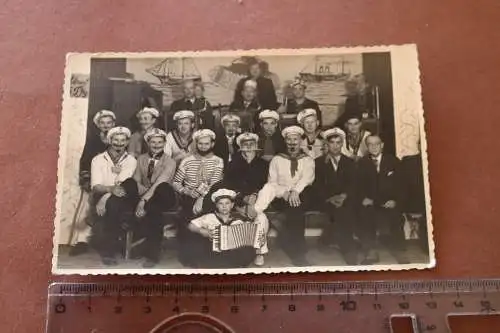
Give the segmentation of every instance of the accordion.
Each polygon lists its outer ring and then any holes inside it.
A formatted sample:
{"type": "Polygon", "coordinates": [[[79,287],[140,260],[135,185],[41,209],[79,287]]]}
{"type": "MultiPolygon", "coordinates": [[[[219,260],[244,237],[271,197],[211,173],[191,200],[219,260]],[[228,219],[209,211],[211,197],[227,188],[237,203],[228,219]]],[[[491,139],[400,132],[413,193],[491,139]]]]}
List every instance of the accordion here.
{"type": "Polygon", "coordinates": [[[212,247],[213,251],[218,252],[235,249],[243,247],[249,247],[260,248],[257,228],[257,224],[249,222],[248,223],[244,223],[229,225],[221,225],[216,228],[212,240],[212,247]]]}

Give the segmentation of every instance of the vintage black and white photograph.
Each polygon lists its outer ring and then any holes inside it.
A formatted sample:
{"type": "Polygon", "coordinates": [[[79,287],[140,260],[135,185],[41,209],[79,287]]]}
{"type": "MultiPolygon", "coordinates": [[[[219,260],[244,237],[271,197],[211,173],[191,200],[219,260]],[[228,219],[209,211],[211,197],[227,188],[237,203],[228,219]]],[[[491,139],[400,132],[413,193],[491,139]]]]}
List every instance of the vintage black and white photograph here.
{"type": "Polygon", "coordinates": [[[151,53],[75,53],[67,55],[62,111],[53,260],[53,273],[60,274],[218,274],[422,269],[435,266],[424,121],[416,45],[393,46],[308,49],[151,53]]]}

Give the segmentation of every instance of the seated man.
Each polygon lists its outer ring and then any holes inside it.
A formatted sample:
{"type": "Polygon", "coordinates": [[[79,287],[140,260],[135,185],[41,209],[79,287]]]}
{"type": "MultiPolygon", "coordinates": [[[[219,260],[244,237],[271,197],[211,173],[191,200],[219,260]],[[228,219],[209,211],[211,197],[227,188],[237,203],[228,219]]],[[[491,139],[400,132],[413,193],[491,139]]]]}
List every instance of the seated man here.
{"type": "Polygon", "coordinates": [[[108,131],[107,137],[110,144],[106,151],[98,155],[92,160],[91,169],[91,187],[96,207],[97,219],[95,229],[96,246],[102,260],[105,265],[117,265],[115,254],[119,247],[118,242],[122,224],[126,213],[132,212],[137,203],[137,187],[134,180],[132,179],[137,163],[136,159],[126,151],[130,136],[130,130],[124,127],[114,127],[108,131]]]}
{"type": "Polygon", "coordinates": [[[315,159],[320,156],[324,154],[324,143],[320,136],[321,132],[318,128],[319,127],[319,123],[315,109],[306,109],[297,114],[297,120],[304,130],[305,134],[301,146],[304,152],[312,158],[315,159]]]}
{"type": "Polygon", "coordinates": [[[252,218],[256,216],[254,208],[258,192],[265,185],[268,175],[268,163],[257,155],[258,149],[258,135],[246,132],[237,137],[237,144],[240,148],[240,153],[235,154],[234,158],[227,166],[224,177],[224,186],[237,192],[236,205],[240,212],[252,218]]]}
{"type": "Polygon", "coordinates": [[[368,150],[366,144],[366,138],[372,134],[369,131],[362,129],[362,117],[360,113],[352,113],[352,112],[344,116],[345,120],[346,137],[345,144],[343,148],[343,154],[357,161],[361,158],[367,154],[368,150]]]}
{"type": "MultiPolygon", "coordinates": [[[[79,184],[83,192],[82,198],[82,202],[89,202],[91,171],[91,160],[97,155],[105,151],[108,145],[107,138],[107,132],[114,127],[116,118],[114,112],[107,110],[101,110],[96,113],[93,118],[93,122],[99,132],[87,137],[83,151],[80,159],[79,178],[79,184]]],[[[88,239],[91,233],[91,227],[85,221],[88,217],[88,212],[87,205],[80,205],[80,209],[76,211],[74,216],[84,216],[80,220],[75,222],[79,224],[80,228],[76,228],[72,238],[72,246],[69,253],[70,256],[75,256],[88,252],[88,239]]]]}
{"type": "Polygon", "coordinates": [[[161,246],[161,242],[163,238],[163,225],[162,212],[167,211],[175,206],[176,200],[175,193],[171,185],[175,173],[176,165],[175,161],[164,153],[165,140],[167,135],[162,129],[151,129],[145,135],[144,139],[148,145],[148,153],[139,156],[137,162],[137,167],[133,177],[137,184],[140,199],[135,210],[135,214],[139,219],[139,229],[146,238],[144,246],[144,255],[146,262],[142,265],[146,268],[150,268],[157,264],[159,260],[161,246]]]}
{"type": "Polygon", "coordinates": [[[276,111],[268,110],[263,110],[259,115],[260,124],[259,141],[259,149],[262,151],[261,158],[268,162],[270,162],[273,157],[279,153],[284,153],[286,150],[286,146],[283,138],[278,128],[280,116],[276,111]]]}
{"type": "Polygon", "coordinates": [[[231,161],[238,148],[236,143],[236,139],[239,131],[240,122],[240,118],[236,115],[229,113],[222,117],[221,122],[224,130],[223,134],[217,136],[214,147],[214,154],[222,158],[225,166],[231,161]]]}
{"type": "Polygon", "coordinates": [[[319,208],[330,216],[330,221],[334,226],[334,228],[326,228],[323,232],[320,239],[323,245],[338,244],[345,261],[349,265],[357,265],[357,257],[356,248],[354,240],[355,216],[355,162],[341,153],[342,148],[344,144],[345,134],[341,129],[335,128],[324,131],[323,136],[327,144],[327,151],[325,156],[320,157],[315,160],[315,180],[313,186],[315,193],[319,199],[319,208]]]}
{"type": "MultiPolygon", "coordinates": [[[[263,254],[267,253],[267,241],[268,221],[265,214],[261,214],[256,217],[255,221],[251,221],[241,215],[232,211],[236,194],[234,191],[226,189],[220,189],[212,194],[211,199],[215,204],[215,208],[214,212],[206,214],[191,221],[188,227],[190,234],[188,241],[188,245],[185,249],[190,252],[187,255],[186,264],[192,267],[203,268],[243,268],[248,266],[256,256],[263,258],[263,254]],[[228,250],[214,250],[212,238],[216,237],[217,227],[225,225],[235,225],[244,223],[253,223],[257,224],[257,232],[253,240],[253,246],[243,246],[228,250]]],[[[263,265],[263,261],[256,261],[257,264],[263,265]]]]}
{"type": "Polygon", "coordinates": [[[305,81],[299,78],[295,78],[295,80],[289,85],[292,89],[292,98],[290,99],[286,98],[283,104],[278,108],[278,112],[283,116],[284,120],[283,120],[286,125],[293,125],[297,124],[295,121],[295,115],[297,115],[302,111],[306,109],[314,109],[316,112],[320,127],[322,124],[322,114],[319,105],[316,101],[309,99],[305,97],[305,92],[307,87],[305,81]]]}
{"type": "Polygon", "coordinates": [[[305,257],[306,250],[305,237],[305,220],[304,213],[310,204],[312,199],[312,184],[314,180],[315,165],[314,160],[301,151],[300,146],[301,138],[304,133],[303,129],[297,126],[291,126],[283,129],[282,134],[285,139],[287,150],[286,154],[279,154],[272,159],[269,168],[269,172],[268,181],[258,194],[257,200],[255,204],[255,210],[258,214],[266,210],[271,203],[276,199],[276,207],[280,210],[282,209],[286,217],[285,224],[280,232],[280,236],[284,250],[292,260],[293,264],[297,266],[307,266],[308,263],[305,257]]]}
{"type": "MultiPolygon", "coordinates": [[[[401,251],[404,249],[404,242],[403,223],[400,204],[401,192],[400,188],[401,184],[400,177],[400,162],[398,158],[389,154],[383,153],[383,143],[380,137],[376,135],[371,135],[366,138],[366,142],[368,149],[368,154],[359,161],[358,170],[358,196],[361,201],[360,224],[359,234],[365,256],[362,264],[372,264],[379,261],[379,257],[378,253],[375,249],[376,241],[377,227],[384,222],[389,224],[391,234],[388,246],[390,250],[401,251]]],[[[406,260],[402,256],[401,260],[406,260]]]]}
{"type": "Polygon", "coordinates": [[[171,157],[178,165],[182,159],[189,155],[194,150],[192,140],[194,125],[194,112],[187,110],[176,111],[172,119],[176,122],[176,126],[167,136],[164,150],[167,157],[171,157]]]}
{"type": "Polygon", "coordinates": [[[256,133],[258,130],[258,118],[261,108],[257,96],[257,82],[249,79],[244,82],[243,89],[241,92],[241,96],[233,101],[230,105],[230,111],[236,114],[240,117],[241,121],[241,128],[243,132],[252,132],[256,133]]]}
{"type": "Polygon", "coordinates": [[[137,117],[140,125],[140,129],[132,134],[128,148],[128,152],[136,158],[140,155],[147,152],[148,150],[146,142],[144,140],[144,136],[147,131],[151,129],[156,127],[156,122],[159,116],[160,116],[159,111],[154,108],[145,107],[137,113],[137,117]]]}
{"type": "Polygon", "coordinates": [[[195,129],[214,129],[215,122],[211,107],[207,100],[203,97],[199,98],[195,97],[195,89],[196,83],[192,80],[187,80],[183,82],[183,91],[184,97],[173,102],[170,108],[170,117],[167,117],[167,124],[166,128],[170,131],[174,129],[175,127],[174,121],[172,121],[172,117],[177,111],[186,110],[192,111],[195,117],[194,124],[195,129]]]}
{"type": "Polygon", "coordinates": [[[223,160],[213,153],[214,142],[216,138],[215,132],[207,129],[197,131],[193,134],[193,138],[195,145],[195,152],[183,159],[180,164],[174,177],[173,186],[180,196],[179,198],[183,213],[184,218],[190,218],[194,215],[199,215],[203,209],[204,198],[212,186],[223,179],[223,160]]]}

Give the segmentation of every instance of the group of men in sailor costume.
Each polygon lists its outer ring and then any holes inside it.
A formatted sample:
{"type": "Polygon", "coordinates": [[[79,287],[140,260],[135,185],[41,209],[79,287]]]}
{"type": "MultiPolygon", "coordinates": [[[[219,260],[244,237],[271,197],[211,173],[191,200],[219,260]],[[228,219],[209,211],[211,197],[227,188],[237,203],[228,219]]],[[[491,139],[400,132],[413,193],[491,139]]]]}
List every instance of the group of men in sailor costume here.
{"type": "MultiPolygon", "coordinates": [[[[401,195],[398,183],[400,160],[383,152],[383,143],[380,137],[362,129],[362,119],[356,112],[345,116],[345,131],[337,127],[321,131],[321,112],[317,103],[305,97],[306,84],[300,80],[292,82],[293,97],[278,107],[272,81],[263,77],[258,66],[253,63],[249,76],[239,82],[229,113],[222,116],[220,130],[216,130],[210,104],[203,96],[203,87],[189,81],[184,84],[184,98],[173,103],[168,133],[160,129],[157,123],[160,115],[157,109],[145,107],[137,113],[140,129],[132,134],[129,129],[115,125],[116,116],[110,110],[101,110],[92,119],[99,131],[98,135],[88,139],[82,156],[80,168],[80,185],[89,194],[95,219],[92,235],[95,247],[105,265],[115,265],[121,225],[129,223],[145,239],[141,254],[145,258],[144,267],[154,267],[160,260],[164,221],[162,213],[178,207],[179,213],[177,231],[179,262],[190,267],[245,267],[252,263],[261,267],[265,263],[264,256],[268,251],[266,235],[269,228],[266,212],[279,211],[283,220],[278,230],[280,245],[296,266],[308,266],[305,234],[305,211],[320,210],[328,215],[335,228],[326,228],[320,240],[322,246],[338,245],[348,265],[377,263],[379,259],[375,244],[377,227],[373,220],[389,220],[393,233],[391,246],[401,249],[403,245],[400,203],[401,195]],[[212,231],[217,224],[256,223],[263,240],[258,248],[243,248],[222,253],[212,253],[208,246],[212,231]],[[293,125],[282,128],[280,124],[285,115],[296,116],[293,125]],[[356,239],[361,240],[363,259],[358,261],[356,239]]],[[[73,250],[78,253],[86,246],[83,240],[73,250]]]]}

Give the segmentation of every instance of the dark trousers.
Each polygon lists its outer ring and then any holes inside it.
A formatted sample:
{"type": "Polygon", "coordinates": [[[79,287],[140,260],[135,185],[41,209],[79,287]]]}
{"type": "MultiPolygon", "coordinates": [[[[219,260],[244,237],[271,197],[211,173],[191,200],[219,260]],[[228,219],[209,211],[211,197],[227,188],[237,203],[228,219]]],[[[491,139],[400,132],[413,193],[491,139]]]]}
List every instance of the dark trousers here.
{"type": "Polygon", "coordinates": [[[186,266],[196,268],[241,268],[248,267],[254,259],[256,254],[255,249],[251,247],[247,247],[219,252],[212,251],[212,242],[208,239],[194,232],[188,231],[184,240],[186,246],[182,248],[183,253],[181,263],[186,266]]]}
{"type": "Polygon", "coordinates": [[[161,183],[156,188],[153,195],[145,205],[146,216],[139,221],[138,226],[138,230],[141,235],[145,237],[145,242],[143,246],[143,255],[147,258],[154,261],[158,261],[161,248],[161,244],[163,237],[163,232],[164,222],[162,213],[170,210],[175,206],[176,198],[173,188],[167,183],[161,183]]]}
{"type": "Polygon", "coordinates": [[[369,250],[374,248],[376,243],[376,236],[378,228],[384,223],[388,224],[390,233],[388,241],[386,245],[392,250],[402,250],[404,247],[404,236],[402,215],[399,209],[390,209],[374,206],[368,206],[360,208],[360,215],[358,220],[359,224],[358,232],[361,243],[364,250],[369,250]]]}
{"type": "Polygon", "coordinates": [[[355,228],[355,215],[353,207],[345,201],[343,206],[337,208],[333,204],[327,203],[324,205],[322,211],[328,215],[331,223],[324,229],[320,239],[321,243],[326,245],[335,243],[339,245],[341,252],[347,252],[355,250],[355,242],[353,237],[355,228]]]}
{"type": "Polygon", "coordinates": [[[272,209],[283,213],[285,219],[282,224],[278,234],[280,244],[284,251],[291,259],[295,259],[305,255],[306,251],[307,251],[305,239],[305,212],[309,209],[314,198],[312,188],[308,185],[300,194],[301,205],[298,207],[291,207],[288,202],[281,198],[275,199],[271,204],[272,209]]]}
{"type": "MultiPolygon", "coordinates": [[[[119,239],[123,229],[124,224],[133,225],[133,212],[137,204],[138,193],[136,181],[130,178],[122,182],[121,186],[125,189],[126,193],[125,197],[118,197],[113,195],[106,201],[106,211],[104,216],[96,216],[96,223],[93,230],[94,234],[95,246],[100,255],[104,257],[112,257],[120,248],[119,239]]],[[[103,195],[99,194],[94,196],[95,205],[103,195]]]]}

